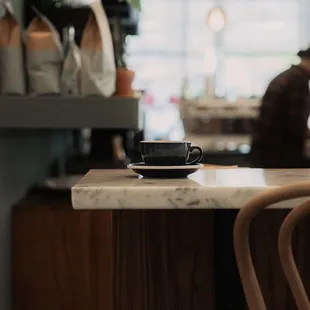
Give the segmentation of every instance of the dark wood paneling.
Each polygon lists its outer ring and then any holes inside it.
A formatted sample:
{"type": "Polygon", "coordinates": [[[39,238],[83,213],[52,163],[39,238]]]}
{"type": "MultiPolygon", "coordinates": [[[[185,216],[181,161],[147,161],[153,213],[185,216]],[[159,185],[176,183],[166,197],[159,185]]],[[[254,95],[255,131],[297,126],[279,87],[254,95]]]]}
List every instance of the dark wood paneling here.
{"type": "Polygon", "coordinates": [[[115,310],[188,310],[215,309],[214,290],[214,258],[213,210],[181,210],[175,211],[119,211],[114,213],[114,230],[116,246],[114,250],[115,262],[115,310]]]}
{"type": "Polygon", "coordinates": [[[216,298],[216,310],[246,310],[246,302],[244,296],[243,289],[239,278],[239,274],[235,258],[233,240],[233,229],[236,216],[237,216],[238,210],[216,210],[214,222],[215,230],[215,276],[216,298]]]}
{"type": "Polygon", "coordinates": [[[69,197],[64,199],[60,197],[56,199],[47,195],[44,200],[40,197],[39,201],[21,203],[13,212],[13,238],[12,242],[13,260],[12,276],[13,280],[13,310],[84,310],[88,309],[95,310],[113,310],[112,281],[113,270],[112,245],[112,222],[111,211],[76,211],[72,210],[69,197]]]}
{"type": "MultiPolygon", "coordinates": [[[[240,280],[236,268],[232,243],[232,229],[237,210],[168,210],[80,211],[72,210],[69,194],[32,196],[14,208],[12,220],[12,244],[13,310],[184,310],[230,310],[247,310],[240,284],[240,280]]],[[[277,251],[277,235],[280,226],[288,210],[266,210],[256,217],[251,228],[251,244],[255,266],[267,305],[267,310],[297,310],[283,273],[277,251]]],[[[310,294],[310,217],[299,226],[294,237],[294,250],[299,268],[307,290],[310,294]]]]}

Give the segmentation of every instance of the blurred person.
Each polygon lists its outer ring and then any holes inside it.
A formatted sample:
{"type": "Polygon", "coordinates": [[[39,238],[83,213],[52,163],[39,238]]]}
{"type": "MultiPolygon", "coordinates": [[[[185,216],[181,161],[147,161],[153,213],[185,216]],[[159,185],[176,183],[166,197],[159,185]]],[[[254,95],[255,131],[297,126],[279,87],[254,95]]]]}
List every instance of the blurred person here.
{"type": "Polygon", "coordinates": [[[300,63],[291,67],[274,78],[270,83],[263,97],[258,117],[253,128],[252,143],[250,155],[251,163],[253,167],[262,168],[300,168],[305,166],[304,145],[307,137],[310,137],[307,123],[310,111],[309,81],[310,77],[310,46],[308,49],[299,51],[297,55],[300,57],[300,63]]]}

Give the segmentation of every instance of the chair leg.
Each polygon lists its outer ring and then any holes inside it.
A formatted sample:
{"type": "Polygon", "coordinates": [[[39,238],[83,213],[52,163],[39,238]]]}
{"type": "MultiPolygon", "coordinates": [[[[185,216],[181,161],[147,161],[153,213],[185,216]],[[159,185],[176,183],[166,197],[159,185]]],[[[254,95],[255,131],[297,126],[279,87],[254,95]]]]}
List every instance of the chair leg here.
{"type": "Polygon", "coordinates": [[[248,204],[243,207],[239,212],[235,222],[234,229],[234,245],[237,265],[248,306],[250,310],[266,310],[266,306],[263,297],[254,268],[249,245],[249,233],[250,225],[252,220],[260,211],[267,206],[261,203],[255,204],[248,204]]]}
{"type": "Polygon", "coordinates": [[[310,305],[309,300],[300,276],[295,262],[292,250],[292,243],[291,245],[292,235],[294,230],[301,220],[310,214],[310,201],[308,201],[293,209],[286,217],[281,226],[279,234],[278,245],[278,249],[281,261],[285,274],[299,310],[310,310],[310,305]]]}

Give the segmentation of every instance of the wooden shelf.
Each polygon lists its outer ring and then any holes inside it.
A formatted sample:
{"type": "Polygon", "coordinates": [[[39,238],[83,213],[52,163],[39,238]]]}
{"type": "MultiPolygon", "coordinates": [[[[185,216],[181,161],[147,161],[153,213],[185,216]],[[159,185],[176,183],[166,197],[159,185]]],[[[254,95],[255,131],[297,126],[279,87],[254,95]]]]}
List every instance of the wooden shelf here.
{"type": "Polygon", "coordinates": [[[48,129],[100,128],[105,129],[128,129],[137,130],[142,129],[142,121],[141,104],[139,98],[129,98],[113,97],[109,98],[97,97],[78,97],[42,96],[34,97],[2,96],[0,99],[0,128],[25,128],[48,129]]]}

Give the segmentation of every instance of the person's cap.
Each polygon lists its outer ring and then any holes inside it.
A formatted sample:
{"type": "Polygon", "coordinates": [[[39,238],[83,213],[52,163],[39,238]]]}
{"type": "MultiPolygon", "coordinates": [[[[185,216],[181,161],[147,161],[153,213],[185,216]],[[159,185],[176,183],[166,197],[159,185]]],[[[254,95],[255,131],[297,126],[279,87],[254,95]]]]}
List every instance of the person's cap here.
{"type": "Polygon", "coordinates": [[[310,58],[310,47],[306,48],[308,49],[301,50],[296,54],[301,58],[310,58]]]}

